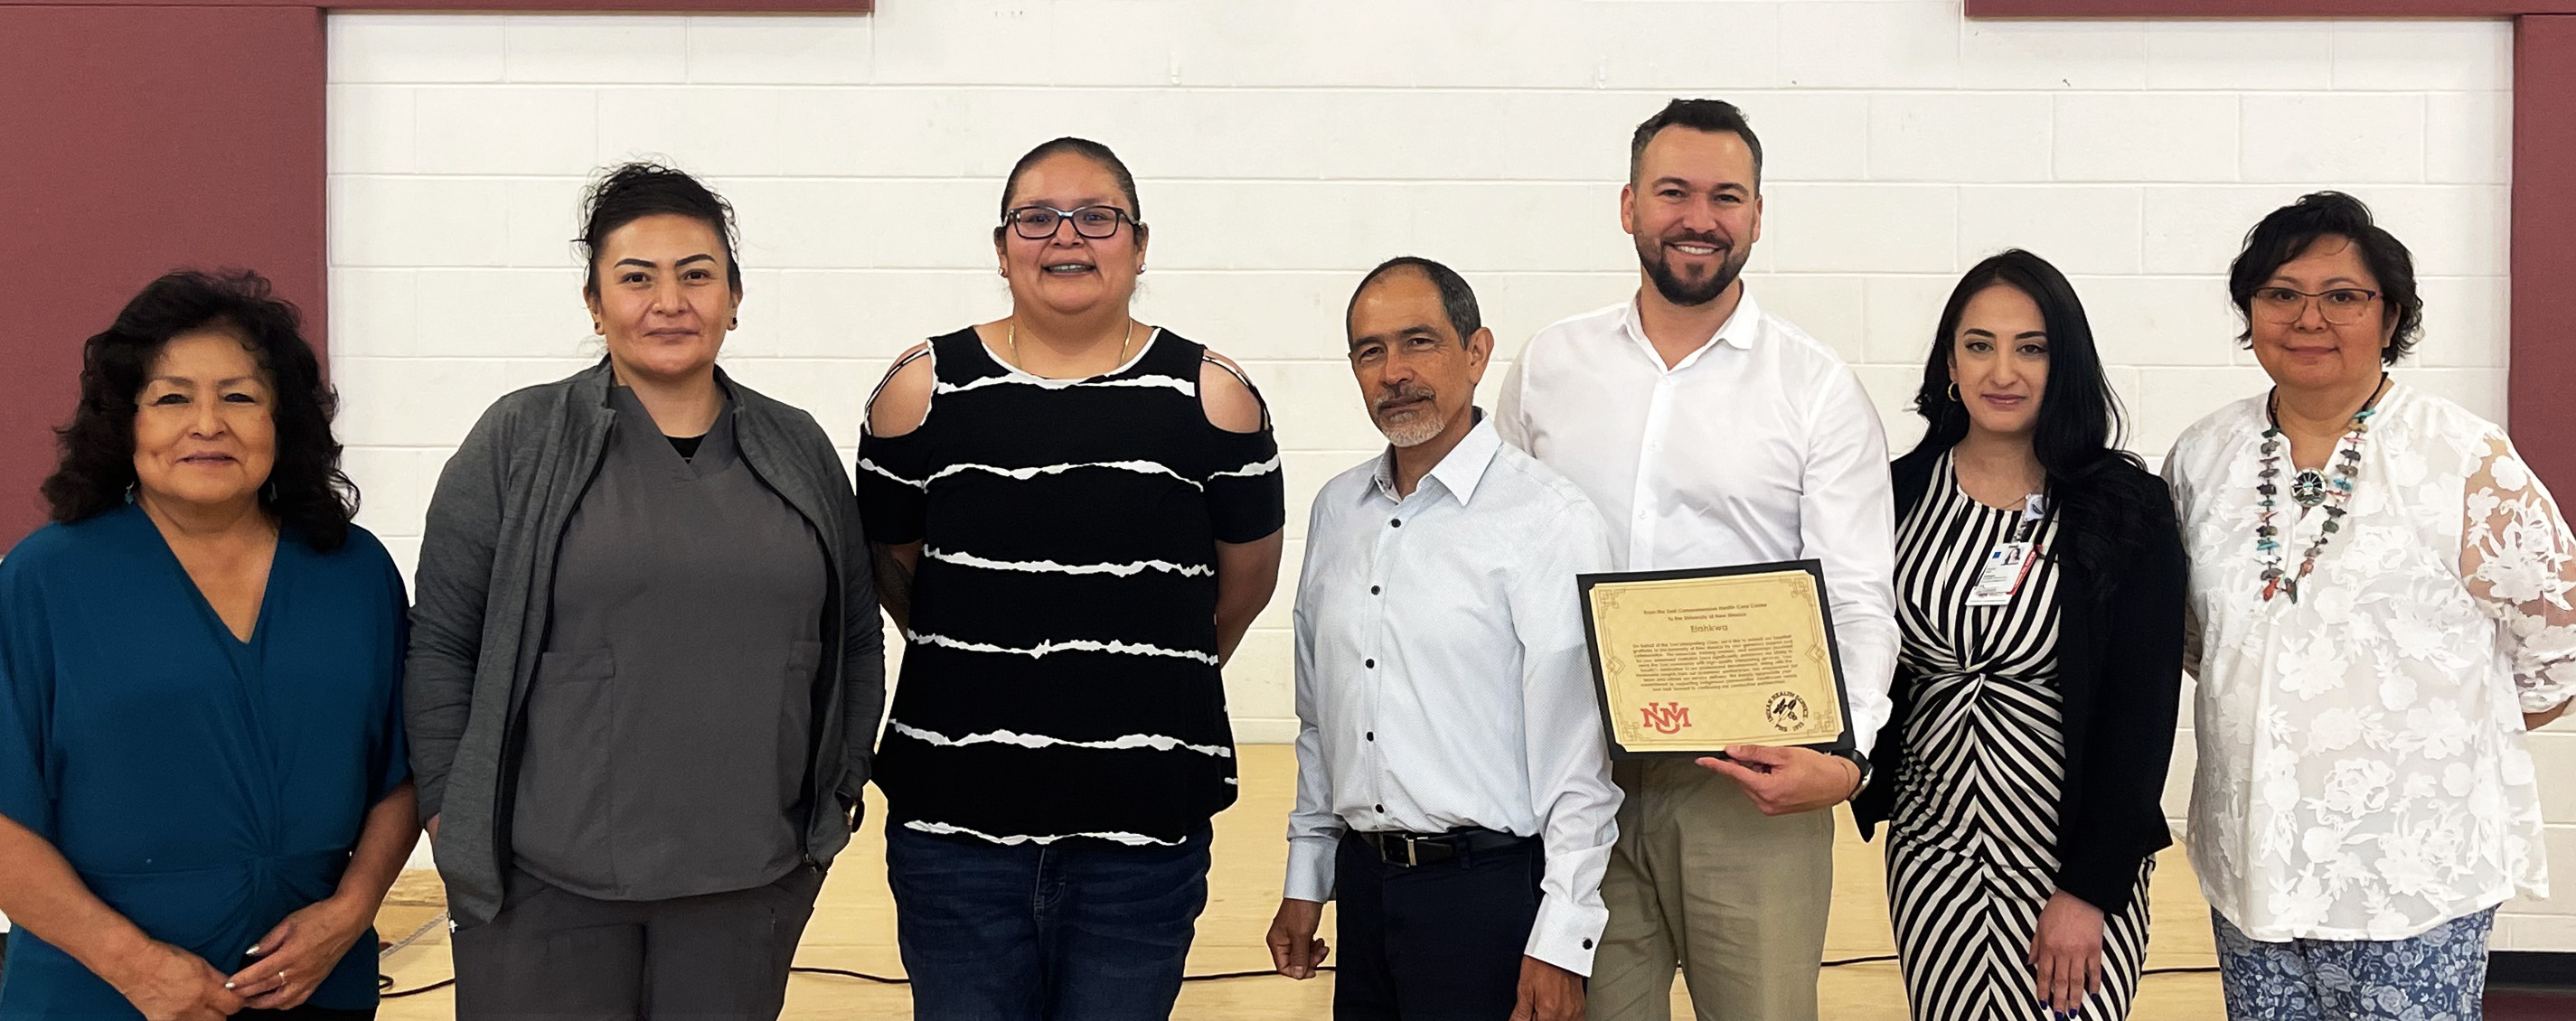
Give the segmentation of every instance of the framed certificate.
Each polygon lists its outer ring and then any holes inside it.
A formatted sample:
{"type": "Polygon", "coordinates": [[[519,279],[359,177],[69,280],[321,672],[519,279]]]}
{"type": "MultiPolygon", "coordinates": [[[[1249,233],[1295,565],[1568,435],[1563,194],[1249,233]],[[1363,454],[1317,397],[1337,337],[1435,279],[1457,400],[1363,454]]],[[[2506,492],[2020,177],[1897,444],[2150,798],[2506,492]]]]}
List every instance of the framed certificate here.
{"type": "Polygon", "coordinates": [[[1710,756],[1731,745],[1804,746],[1827,752],[1854,746],[1820,562],[1804,560],[1720,568],[1590,574],[1577,577],[1598,697],[1613,758],[1710,756]]]}

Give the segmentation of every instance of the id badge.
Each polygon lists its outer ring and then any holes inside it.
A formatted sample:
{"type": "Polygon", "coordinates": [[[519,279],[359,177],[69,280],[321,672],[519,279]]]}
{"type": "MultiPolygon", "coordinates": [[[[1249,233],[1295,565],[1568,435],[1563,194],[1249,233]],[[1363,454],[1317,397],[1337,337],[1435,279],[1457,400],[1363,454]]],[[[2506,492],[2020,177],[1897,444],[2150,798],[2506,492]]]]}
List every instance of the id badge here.
{"type": "Polygon", "coordinates": [[[1990,552],[1980,573],[1977,583],[1966,598],[1966,605],[1972,607],[2000,606],[2007,604],[2026,576],[2034,560],[2034,543],[2026,541],[2005,541],[1997,544],[1990,552]]]}

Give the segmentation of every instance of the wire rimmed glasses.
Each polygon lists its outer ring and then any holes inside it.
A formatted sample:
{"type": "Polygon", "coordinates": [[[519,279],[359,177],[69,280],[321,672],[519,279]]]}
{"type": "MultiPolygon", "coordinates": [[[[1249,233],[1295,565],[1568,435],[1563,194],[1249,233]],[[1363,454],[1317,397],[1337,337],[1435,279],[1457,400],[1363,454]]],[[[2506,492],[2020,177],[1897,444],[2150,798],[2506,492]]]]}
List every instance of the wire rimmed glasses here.
{"type": "Polygon", "coordinates": [[[2277,324],[2295,323],[2304,316],[2307,306],[2313,300],[2327,324],[2350,325],[2357,322],[2381,295],[2378,291],[2359,288],[2339,288],[2313,293],[2277,286],[2267,286],[2255,289],[2251,298],[2251,311],[2265,321],[2277,324]]]}

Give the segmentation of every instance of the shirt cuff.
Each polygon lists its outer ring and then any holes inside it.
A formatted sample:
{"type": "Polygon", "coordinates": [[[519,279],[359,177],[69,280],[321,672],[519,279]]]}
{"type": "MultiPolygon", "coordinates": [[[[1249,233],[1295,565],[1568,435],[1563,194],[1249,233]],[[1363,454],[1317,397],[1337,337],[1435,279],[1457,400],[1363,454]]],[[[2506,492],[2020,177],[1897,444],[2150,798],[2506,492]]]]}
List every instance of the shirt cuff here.
{"type": "Polygon", "coordinates": [[[1335,889],[1338,840],[1331,838],[1294,838],[1290,843],[1284,893],[1286,898],[1319,902],[1331,901],[1335,889]]]}
{"type": "Polygon", "coordinates": [[[1542,899],[1525,947],[1525,955],[1583,976],[1590,976],[1596,947],[1606,925],[1606,909],[1568,904],[1552,895],[1542,899]]]}

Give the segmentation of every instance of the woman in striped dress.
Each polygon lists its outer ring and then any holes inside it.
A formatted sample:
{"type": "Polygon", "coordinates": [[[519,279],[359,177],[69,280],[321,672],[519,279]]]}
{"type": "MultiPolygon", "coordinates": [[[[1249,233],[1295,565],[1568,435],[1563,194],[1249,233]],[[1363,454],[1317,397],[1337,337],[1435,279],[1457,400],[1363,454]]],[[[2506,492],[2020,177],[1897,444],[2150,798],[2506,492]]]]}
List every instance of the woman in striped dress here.
{"type": "Polygon", "coordinates": [[[2064,277],[2040,257],[2014,249],[1969,271],[1949,299],[1916,405],[1929,424],[1923,441],[1891,468],[1898,502],[1898,613],[1903,639],[1892,714],[1872,753],[1876,782],[1854,806],[1865,835],[1886,820],[1891,913],[1912,1011],[1916,1019],[2125,1018],[2144,962],[2151,855],[2171,842],[2159,802],[2175,728],[2182,642],[2184,562],[2164,485],[2115,444],[2120,422],[2080,305],[2064,277]]]}
{"type": "Polygon", "coordinates": [[[1277,449],[1257,394],[1232,363],[1168,331],[1135,322],[1128,308],[1147,245],[1132,176],[1105,146],[1068,137],[1025,155],[1007,181],[995,251],[1014,303],[1009,317],[936,338],[902,357],[872,400],[857,467],[863,517],[880,555],[880,595],[909,639],[874,778],[888,796],[888,873],[919,1019],[1163,1018],[1169,1014],[1207,884],[1210,817],[1234,801],[1237,784],[1220,667],[1273,591],[1285,510],[1277,449]]]}

